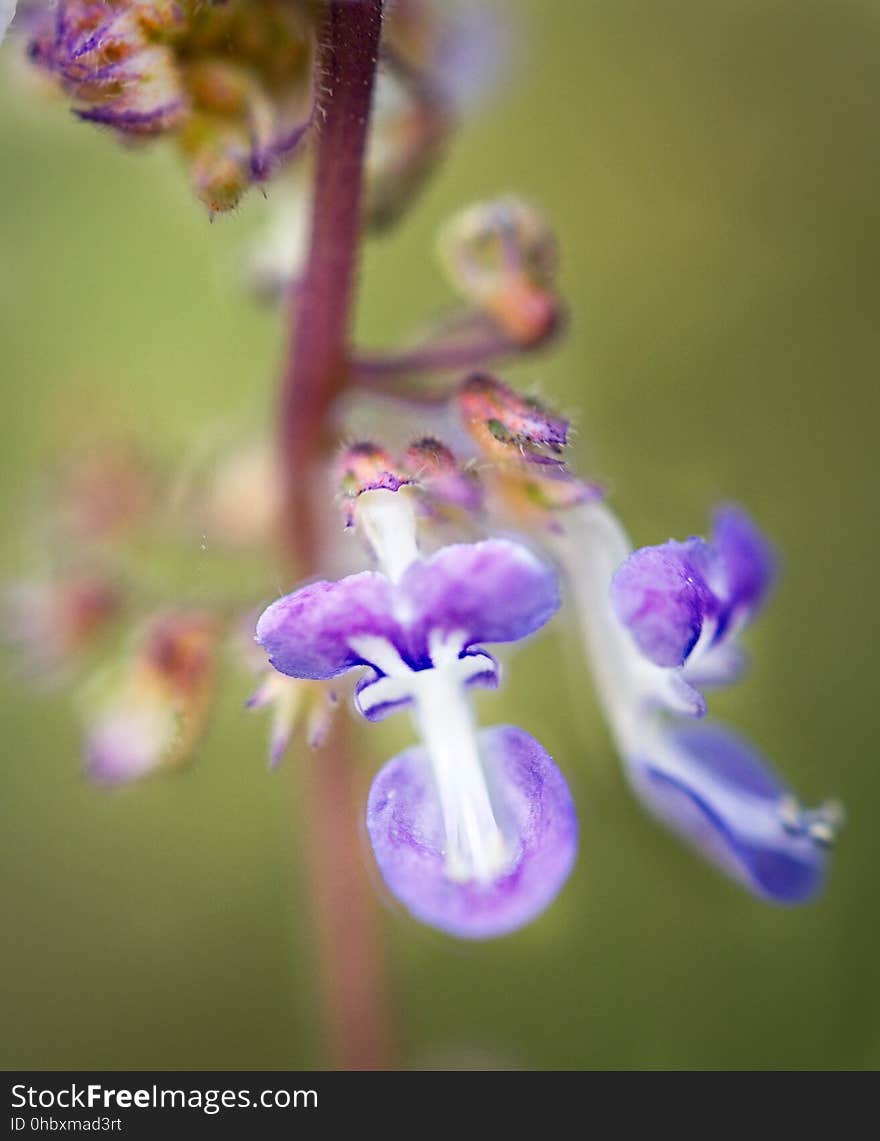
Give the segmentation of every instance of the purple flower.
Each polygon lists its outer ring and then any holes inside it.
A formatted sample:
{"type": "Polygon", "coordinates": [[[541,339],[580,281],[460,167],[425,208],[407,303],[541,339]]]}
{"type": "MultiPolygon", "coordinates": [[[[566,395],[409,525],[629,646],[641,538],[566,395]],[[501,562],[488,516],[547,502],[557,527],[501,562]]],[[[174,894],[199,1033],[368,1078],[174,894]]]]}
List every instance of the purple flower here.
{"type": "Polygon", "coordinates": [[[717,512],[711,543],[696,538],[632,552],[624,531],[605,503],[586,504],[559,549],[573,582],[601,700],[630,782],[645,807],[720,868],[757,895],[774,903],[793,904],[811,899],[823,882],[828,847],[841,823],[841,811],[833,804],[807,811],[753,749],[728,729],[692,720],[705,714],[705,703],[693,684],[731,680],[742,664],[733,636],[753,615],[767,595],[774,566],[767,543],[742,511],[728,507],[717,512]]]}
{"type": "Polygon", "coordinates": [[[417,554],[413,534],[402,534],[414,521],[406,491],[377,490],[364,492],[356,501],[358,518],[385,572],[361,572],[338,581],[313,583],[269,606],[257,623],[257,638],[277,670],[294,678],[329,679],[357,666],[367,669],[357,688],[356,707],[370,721],[409,706],[424,744],[391,760],[375,779],[368,809],[368,826],[377,860],[388,887],[416,916],[453,934],[477,939],[505,933],[533,918],[556,895],[574,861],[577,831],[572,803],[562,776],[544,750],[523,731],[509,727],[478,733],[466,692],[473,686],[497,686],[500,669],[483,645],[520,640],[542,627],[560,606],[555,572],[525,547],[503,539],[449,546],[424,559],[417,554]]]}
{"type": "MultiPolygon", "coordinates": [[[[745,513],[736,507],[725,507],[716,512],[711,541],[693,537],[683,542],[672,541],[633,552],[615,575],[611,587],[613,605],[620,621],[627,627],[641,652],[651,661],[661,667],[699,666],[702,660],[711,674],[717,673],[711,658],[753,617],[767,595],[773,578],[774,562],[769,545],[745,513]]],[[[734,669],[736,664],[728,649],[724,655],[728,665],[722,674],[734,669]]]]}

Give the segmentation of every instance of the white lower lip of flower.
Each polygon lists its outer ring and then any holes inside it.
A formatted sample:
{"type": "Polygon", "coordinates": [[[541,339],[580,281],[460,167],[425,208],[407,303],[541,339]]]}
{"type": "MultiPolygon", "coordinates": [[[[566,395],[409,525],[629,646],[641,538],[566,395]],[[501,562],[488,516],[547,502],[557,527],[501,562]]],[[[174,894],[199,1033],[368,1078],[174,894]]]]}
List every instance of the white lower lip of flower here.
{"type": "Polygon", "coordinates": [[[357,523],[373,551],[382,572],[393,581],[398,581],[409,566],[420,557],[417,542],[417,524],[414,505],[406,487],[396,491],[380,488],[361,493],[356,500],[355,515],[357,523]]]}
{"type": "Polygon", "coordinates": [[[387,640],[370,636],[352,639],[352,649],[396,683],[396,695],[409,695],[414,705],[414,718],[432,767],[445,832],[447,875],[457,882],[491,883],[510,866],[511,854],[494,814],[479,750],[476,728],[464,681],[471,669],[466,659],[458,658],[464,643],[463,636],[433,634],[429,649],[434,668],[412,671],[387,640]]]}

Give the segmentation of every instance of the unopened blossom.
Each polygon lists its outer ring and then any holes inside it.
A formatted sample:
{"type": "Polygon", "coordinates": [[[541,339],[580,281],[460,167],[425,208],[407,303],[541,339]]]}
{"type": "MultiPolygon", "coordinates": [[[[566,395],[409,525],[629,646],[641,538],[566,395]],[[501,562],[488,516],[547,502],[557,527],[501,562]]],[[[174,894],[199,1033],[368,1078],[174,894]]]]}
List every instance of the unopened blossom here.
{"type": "Polygon", "coordinates": [[[159,615],[150,621],[131,657],[124,663],[120,677],[107,685],[87,725],[86,758],[88,774],[98,783],[117,784],[133,781],[158,770],[176,768],[189,758],[205,727],[213,696],[216,670],[215,649],[219,630],[215,619],[207,614],[182,612],[159,615]]]}
{"type": "Polygon", "coordinates": [[[435,437],[423,437],[409,445],[404,456],[404,465],[416,484],[422,491],[429,508],[434,511],[446,511],[456,509],[465,512],[476,512],[482,505],[482,488],[474,467],[462,465],[449,447],[435,437]]]}
{"type": "Polygon", "coordinates": [[[538,742],[512,725],[478,731],[467,695],[471,687],[498,685],[500,667],[484,646],[520,640],[544,626],[559,605],[555,573],[527,548],[504,539],[446,546],[426,558],[419,552],[412,490],[405,485],[398,490],[381,487],[362,492],[355,501],[356,521],[370,542],[379,569],[311,584],[272,604],[257,623],[257,638],[275,669],[290,677],[329,680],[359,666],[364,672],[356,687],[355,707],[367,720],[379,720],[405,707],[410,710],[422,743],[389,761],[374,780],[367,807],[367,826],[377,863],[391,892],[419,919],[463,938],[484,938],[508,932],[529,921],[555,897],[569,873],[576,853],[577,831],[573,805],[564,778],[538,742]]]}
{"type": "MultiPolygon", "coordinates": [[[[459,463],[451,449],[434,437],[423,437],[412,442],[398,459],[384,449],[371,442],[360,441],[343,449],[337,460],[336,475],[342,493],[346,525],[351,528],[356,522],[358,497],[368,491],[382,489],[396,491],[409,486],[414,506],[420,515],[429,516],[436,522],[453,517],[464,519],[481,507],[482,489],[473,467],[459,463]]],[[[361,515],[361,531],[370,526],[370,515],[361,515]]]]}
{"type": "Polygon", "coordinates": [[[557,254],[554,235],[541,215],[535,208],[513,197],[471,206],[453,217],[441,232],[438,246],[443,264],[453,285],[469,300],[485,311],[516,344],[529,345],[542,341],[555,327],[559,319],[560,305],[555,289],[557,254]]]}
{"type": "MultiPolygon", "coordinates": [[[[59,83],[80,119],[108,128],[127,143],[162,137],[173,139],[188,169],[195,193],[212,213],[232,210],[250,187],[270,181],[302,147],[312,129],[315,92],[323,80],[313,72],[320,26],[320,7],[307,0],[60,0],[33,15],[29,51],[32,61],[59,83]]],[[[377,97],[377,137],[371,148],[368,172],[368,212],[376,224],[392,221],[416,193],[439,156],[452,125],[449,87],[457,73],[462,75],[461,89],[474,86],[465,73],[474,73],[481,42],[491,52],[490,21],[481,20],[479,37],[471,35],[474,19],[427,0],[402,0],[389,9],[386,32],[387,65],[377,97]]]]}
{"type": "Polygon", "coordinates": [[[773,562],[767,542],[742,510],[727,508],[717,513],[711,541],[696,539],[635,551],[609,507],[598,501],[577,508],[558,544],[583,621],[597,687],[630,784],[646,807],[718,867],[759,896],[776,903],[793,904],[811,899],[824,881],[827,849],[842,819],[835,804],[807,810],[752,746],[727,726],[696,720],[706,712],[699,686],[733,680],[743,664],[734,638],[766,598],[773,575],[773,562]]]}
{"type": "Polygon", "coordinates": [[[497,378],[486,373],[475,373],[461,382],[453,400],[461,425],[477,449],[477,466],[491,493],[496,511],[521,526],[557,527],[559,513],[602,495],[599,487],[575,477],[562,457],[569,439],[569,423],[536,398],[522,395],[497,378]]]}
{"type": "Polygon", "coordinates": [[[269,178],[301,141],[308,129],[312,97],[311,75],[314,29],[310,5],[300,0],[231,0],[217,5],[190,0],[63,0],[44,11],[34,27],[29,51],[33,62],[56,78],[81,119],[107,127],[125,140],[172,136],[186,162],[197,195],[212,212],[232,209],[249,186],[269,178]]]}
{"type": "Polygon", "coordinates": [[[346,524],[353,527],[356,517],[356,505],[358,497],[366,492],[382,489],[394,492],[413,482],[403,465],[396,461],[387,450],[370,441],[359,441],[343,449],[337,460],[337,481],[344,498],[346,524]]]}

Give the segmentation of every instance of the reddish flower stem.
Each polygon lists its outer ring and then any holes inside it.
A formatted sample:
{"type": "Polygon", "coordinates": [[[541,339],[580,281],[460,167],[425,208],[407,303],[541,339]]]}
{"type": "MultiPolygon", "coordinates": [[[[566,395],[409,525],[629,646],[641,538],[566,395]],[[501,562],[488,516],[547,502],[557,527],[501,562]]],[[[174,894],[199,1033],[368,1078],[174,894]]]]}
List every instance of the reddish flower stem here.
{"type": "MultiPolygon", "coordinates": [[[[286,491],[284,542],[291,565],[299,575],[317,571],[319,519],[329,508],[321,475],[329,441],[328,415],[347,378],[348,341],[360,244],[364,159],[382,23],[382,0],[328,0],[319,47],[315,125],[316,161],[309,248],[301,285],[291,303],[292,332],[281,391],[280,440],[286,491]]],[[[309,821],[310,871],[329,1050],[334,1064],[341,1069],[388,1069],[388,1028],[385,980],[378,946],[372,890],[365,873],[359,828],[361,809],[345,728],[339,723],[329,742],[308,760],[307,797],[300,817],[309,821]]]]}
{"type": "Polygon", "coordinates": [[[318,463],[325,449],[328,412],[347,380],[348,337],[360,244],[365,152],[381,28],[382,0],[329,0],[319,51],[315,121],[316,161],[309,247],[301,283],[292,304],[292,335],[282,385],[280,417],[282,453],[287,485],[287,541],[292,557],[310,571],[315,561],[316,513],[327,509],[314,494],[318,463]]]}

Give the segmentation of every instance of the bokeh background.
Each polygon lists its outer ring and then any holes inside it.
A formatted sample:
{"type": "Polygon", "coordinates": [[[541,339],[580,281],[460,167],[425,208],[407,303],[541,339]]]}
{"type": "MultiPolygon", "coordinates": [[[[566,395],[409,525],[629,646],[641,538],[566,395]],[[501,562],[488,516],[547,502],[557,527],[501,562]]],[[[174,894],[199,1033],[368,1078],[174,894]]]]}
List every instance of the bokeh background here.
{"type": "MultiPolygon", "coordinates": [[[[542,205],[559,230],[572,325],[561,349],[508,371],[513,380],[539,384],[578,417],[580,465],[605,482],[639,544],[700,531],[716,497],[747,503],[785,553],[786,574],[771,607],[748,638],[754,666],[743,684],[714,698],[713,710],[751,735],[809,801],[837,794],[850,813],[824,898],[802,911],[773,910],[724,880],[643,815],[627,793],[578,656],[550,635],[519,653],[503,693],[486,697],[486,717],[516,720],[541,738],[566,771],[582,815],[582,855],[571,883],[545,917],[520,934],[485,946],[458,945],[383,908],[382,929],[395,988],[402,1066],[566,1068],[875,1068],[880,1062],[880,850],[876,670],[878,264],[880,260],[880,11],[869,0],[510,0],[515,62],[503,87],[465,129],[419,206],[394,236],[370,246],[364,267],[361,327],[365,340],[386,345],[449,298],[429,254],[437,224],[470,200],[515,190],[542,205]]],[[[232,677],[196,764],[184,774],[107,796],[81,779],[78,720],[68,692],[34,693],[7,672],[2,682],[2,1066],[39,1068],[303,1068],[321,1063],[314,963],[304,885],[299,753],[271,777],[264,767],[264,724],[241,714],[242,679],[232,677]]],[[[217,420],[252,431],[266,425],[281,340],[279,317],[249,301],[236,277],[239,251],[262,217],[259,199],[210,227],[169,154],[130,155],[56,106],[31,99],[15,77],[16,36],[0,51],[0,440],[5,576],[16,578],[33,568],[28,506],[61,414],[102,394],[172,457],[217,420]]],[[[180,573],[224,574],[209,537],[180,573]]],[[[383,761],[389,737],[364,733],[371,767],[383,761]]]]}

